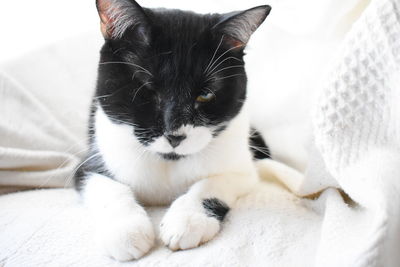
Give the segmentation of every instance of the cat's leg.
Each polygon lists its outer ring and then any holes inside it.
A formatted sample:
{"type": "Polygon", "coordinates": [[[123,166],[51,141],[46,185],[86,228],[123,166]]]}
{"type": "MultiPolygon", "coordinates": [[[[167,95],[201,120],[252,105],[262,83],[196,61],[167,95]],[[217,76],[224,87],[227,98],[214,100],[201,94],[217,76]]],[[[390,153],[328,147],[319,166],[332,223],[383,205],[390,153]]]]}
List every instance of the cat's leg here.
{"type": "Polygon", "coordinates": [[[219,231],[221,227],[221,223],[229,210],[238,197],[248,193],[258,181],[257,175],[252,172],[247,173],[234,173],[211,177],[202,180],[194,184],[187,193],[181,196],[173,202],[163,219],[160,225],[160,233],[162,241],[172,250],[185,249],[193,248],[212,239],[219,231]]]}
{"type": "Polygon", "coordinates": [[[133,193],[129,187],[100,174],[90,173],[87,177],[82,193],[85,204],[88,208],[94,220],[96,240],[98,244],[105,254],[114,258],[120,261],[125,261],[140,258],[150,250],[154,243],[154,231],[153,226],[148,216],[143,208],[135,200],[133,193]]]}

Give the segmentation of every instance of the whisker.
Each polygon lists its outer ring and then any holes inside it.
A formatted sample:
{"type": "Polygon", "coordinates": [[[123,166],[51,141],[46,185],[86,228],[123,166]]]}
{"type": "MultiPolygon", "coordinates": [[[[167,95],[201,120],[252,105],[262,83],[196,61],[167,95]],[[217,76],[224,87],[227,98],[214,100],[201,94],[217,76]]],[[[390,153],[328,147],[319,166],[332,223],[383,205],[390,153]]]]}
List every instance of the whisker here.
{"type": "Polygon", "coordinates": [[[211,76],[223,71],[229,69],[243,67],[244,69],[244,65],[233,65],[235,66],[231,66],[223,68],[214,72],[209,74],[211,76]]]}
{"type": "Polygon", "coordinates": [[[147,129],[139,127],[137,124],[131,123],[123,120],[115,119],[117,118],[112,118],[113,121],[120,122],[120,123],[135,127],[135,129],[140,130],[146,130],[151,129],[153,128],[149,128],[147,129]]]}
{"type": "Polygon", "coordinates": [[[268,149],[256,146],[249,145],[249,147],[268,156],[271,157],[271,154],[269,150],[268,149]]]}
{"type": "Polygon", "coordinates": [[[219,50],[219,48],[222,43],[224,36],[223,34],[221,38],[221,39],[214,53],[212,58],[204,71],[205,74],[208,70],[208,69],[213,62],[214,59],[218,50],[219,50]]]}
{"type": "Polygon", "coordinates": [[[249,145],[249,147],[261,152],[268,154],[268,152],[269,152],[267,148],[265,148],[257,146],[249,145]]]}
{"type": "Polygon", "coordinates": [[[223,80],[225,79],[234,77],[239,76],[246,76],[243,74],[235,74],[231,75],[219,78],[210,78],[206,81],[214,79],[212,80],[216,81],[223,80]]]}
{"type": "Polygon", "coordinates": [[[141,89],[145,86],[152,83],[153,82],[145,82],[145,83],[140,86],[140,87],[135,90],[136,91],[133,97],[132,102],[134,102],[134,101],[136,97],[136,96],[140,90],[141,89]]]}
{"type": "Polygon", "coordinates": [[[102,98],[108,97],[114,95],[112,94],[107,94],[109,95],[104,95],[93,97],[93,99],[97,99],[95,100],[102,98]]]}
{"type": "Polygon", "coordinates": [[[72,175],[69,176],[66,181],[64,185],[64,189],[66,186],[66,185],[70,183],[70,182],[74,177],[77,170],[87,162],[92,159],[100,155],[101,153],[102,152],[98,152],[94,154],[86,159],[76,167],[75,166],[73,173],[72,171],[72,175]]]}
{"type": "Polygon", "coordinates": [[[143,67],[139,65],[132,63],[116,61],[114,62],[105,62],[99,63],[99,65],[114,64],[123,64],[137,67],[143,70],[143,71],[151,76],[153,76],[153,74],[149,71],[143,67]]]}
{"type": "Polygon", "coordinates": [[[227,50],[218,57],[210,67],[211,68],[217,63],[220,58],[221,58],[226,54],[234,49],[241,47],[243,46],[241,45],[237,45],[239,46],[235,46],[227,50]]]}
{"type": "MultiPolygon", "coordinates": [[[[77,151],[71,151],[76,149],[75,148],[82,145],[82,143],[77,142],[70,146],[66,150],[62,151],[62,153],[71,154],[76,157],[78,158],[82,158],[83,156],[82,154],[87,152],[89,148],[85,146],[86,147],[77,151]]],[[[64,168],[68,162],[69,163],[71,161],[71,157],[67,157],[65,160],[60,163],[57,167],[57,169],[64,168]]],[[[56,174],[52,174],[54,175],[49,176],[45,181],[41,183],[38,187],[41,188],[43,187],[56,176],[56,174]]]]}
{"type": "Polygon", "coordinates": [[[221,64],[230,59],[237,60],[235,61],[243,62],[242,60],[236,57],[235,57],[232,56],[228,57],[224,59],[220,62],[212,69],[206,73],[206,75],[210,75],[210,73],[211,73],[217,69],[221,64]]]}
{"type": "Polygon", "coordinates": [[[136,74],[141,72],[144,73],[148,74],[146,71],[142,70],[137,70],[137,72],[136,70],[132,76],[131,80],[134,80],[136,74]]]}

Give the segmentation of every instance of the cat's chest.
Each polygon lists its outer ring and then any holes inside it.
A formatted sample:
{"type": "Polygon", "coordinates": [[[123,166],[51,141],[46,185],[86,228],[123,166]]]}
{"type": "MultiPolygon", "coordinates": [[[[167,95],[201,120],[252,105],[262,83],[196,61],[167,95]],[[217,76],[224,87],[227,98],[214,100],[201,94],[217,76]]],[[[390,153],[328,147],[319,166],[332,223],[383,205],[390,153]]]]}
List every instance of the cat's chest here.
{"type": "Polygon", "coordinates": [[[200,152],[175,161],[163,159],[159,156],[147,150],[134,136],[132,126],[112,123],[102,111],[97,110],[96,123],[95,145],[102,156],[105,166],[113,175],[116,180],[131,187],[137,199],[144,204],[157,205],[169,204],[173,200],[187,191],[191,185],[203,178],[234,172],[240,172],[254,168],[248,146],[248,125],[246,117],[240,116],[233,121],[228,129],[210,142],[207,147],[200,152]]]}
{"type": "Polygon", "coordinates": [[[149,204],[155,205],[160,204],[167,204],[183,193],[196,181],[208,175],[210,165],[199,158],[195,157],[173,161],[164,160],[159,156],[146,150],[136,139],[132,133],[132,128],[127,125],[118,125],[111,123],[104,113],[98,111],[96,118],[96,140],[95,144],[104,161],[105,166],[113,175],[115,179],[131,187],[139,201],[149,204]]]}
{"type": "Polygon", "coordinates": [[[168,204],[180,195],[187,191],[192,184],[207,175],[207,169],[199,167],[203,164],[200,161],[195,164],[191,160],[176,161],[167,161],[159,159],[156,155],[144,155],[140,156],[140,152],[135,153],[129,150],[124,152],[120,150],[118,155],[105,155],[107,166],[114,175],[114,179],[119,181],[131,187],[138,201],[144,204],[153,205],[161,205],[168,204]]]}

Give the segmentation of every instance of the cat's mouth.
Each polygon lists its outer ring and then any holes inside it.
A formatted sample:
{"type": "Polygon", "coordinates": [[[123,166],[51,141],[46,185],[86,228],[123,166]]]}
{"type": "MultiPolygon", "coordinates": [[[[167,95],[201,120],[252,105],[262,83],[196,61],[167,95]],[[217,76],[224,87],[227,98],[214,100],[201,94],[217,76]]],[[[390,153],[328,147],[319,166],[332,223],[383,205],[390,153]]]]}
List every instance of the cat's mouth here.
{"type": "Polygon", "coordinates": [[[176,161],[180,159],[185,157],[185,155],[180,155],[174,152],[170,152],[172,153],[158,153],[161,157],[165,159],[165,160],[176,161]]]}
{"type": "Polygon", "coordinates": [[[152,140],[153,141],[146,146],[147,150],[157,153],[161,157],[166,160],[171,160],[175,161],[190,155],[193,155],[203,150],[210,143],[213,138],[212,131],[208,128],[204,126],[199,126],[195,127],[192,125],[186,125],[171,133],[166,133],[152,140]]]}

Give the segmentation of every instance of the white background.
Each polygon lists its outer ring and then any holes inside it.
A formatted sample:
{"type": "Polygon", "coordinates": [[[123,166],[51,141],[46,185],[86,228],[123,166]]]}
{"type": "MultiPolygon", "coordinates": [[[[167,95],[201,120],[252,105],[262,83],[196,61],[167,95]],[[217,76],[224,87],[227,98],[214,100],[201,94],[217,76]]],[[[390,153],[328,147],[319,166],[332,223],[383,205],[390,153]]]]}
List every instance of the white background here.
{"type": "Polygon", "coordinates": [[[43,45],[55,42],[86,31],[92,30],[98,27],[97,14],[93,0],[70,0],[66,1],[56,0],[25,0],[11,1],[2,0],[0,6],[0,63],[35,49],[43,45]]]}
{"type": "MultiPolygon", "coordinates": [[[[25,53],[46,44],[51,43],[85,32],[99,29],[97,12],[95,6],[95,0],[9,0],[1,0],[0,7],[0,63],[4,61],[25,53]]],[[[272,5],[273,10],[268,20],[270,24],[274,24],[288,31],[298,34],[313,34],[324,27],[324,31],[330,34],[330,28],[334,22],[328,20],[338,17],[338,13],[345,12],[343,7],[351,7],[356,0],[245,0],[204,0],[200,1],[180,0],[137,0],[141,5],[151,7],[166,7],[192,10],[203,13],[216,12],[224,12],[249,8],[257,5],[268,4],[272,5]]]]}

